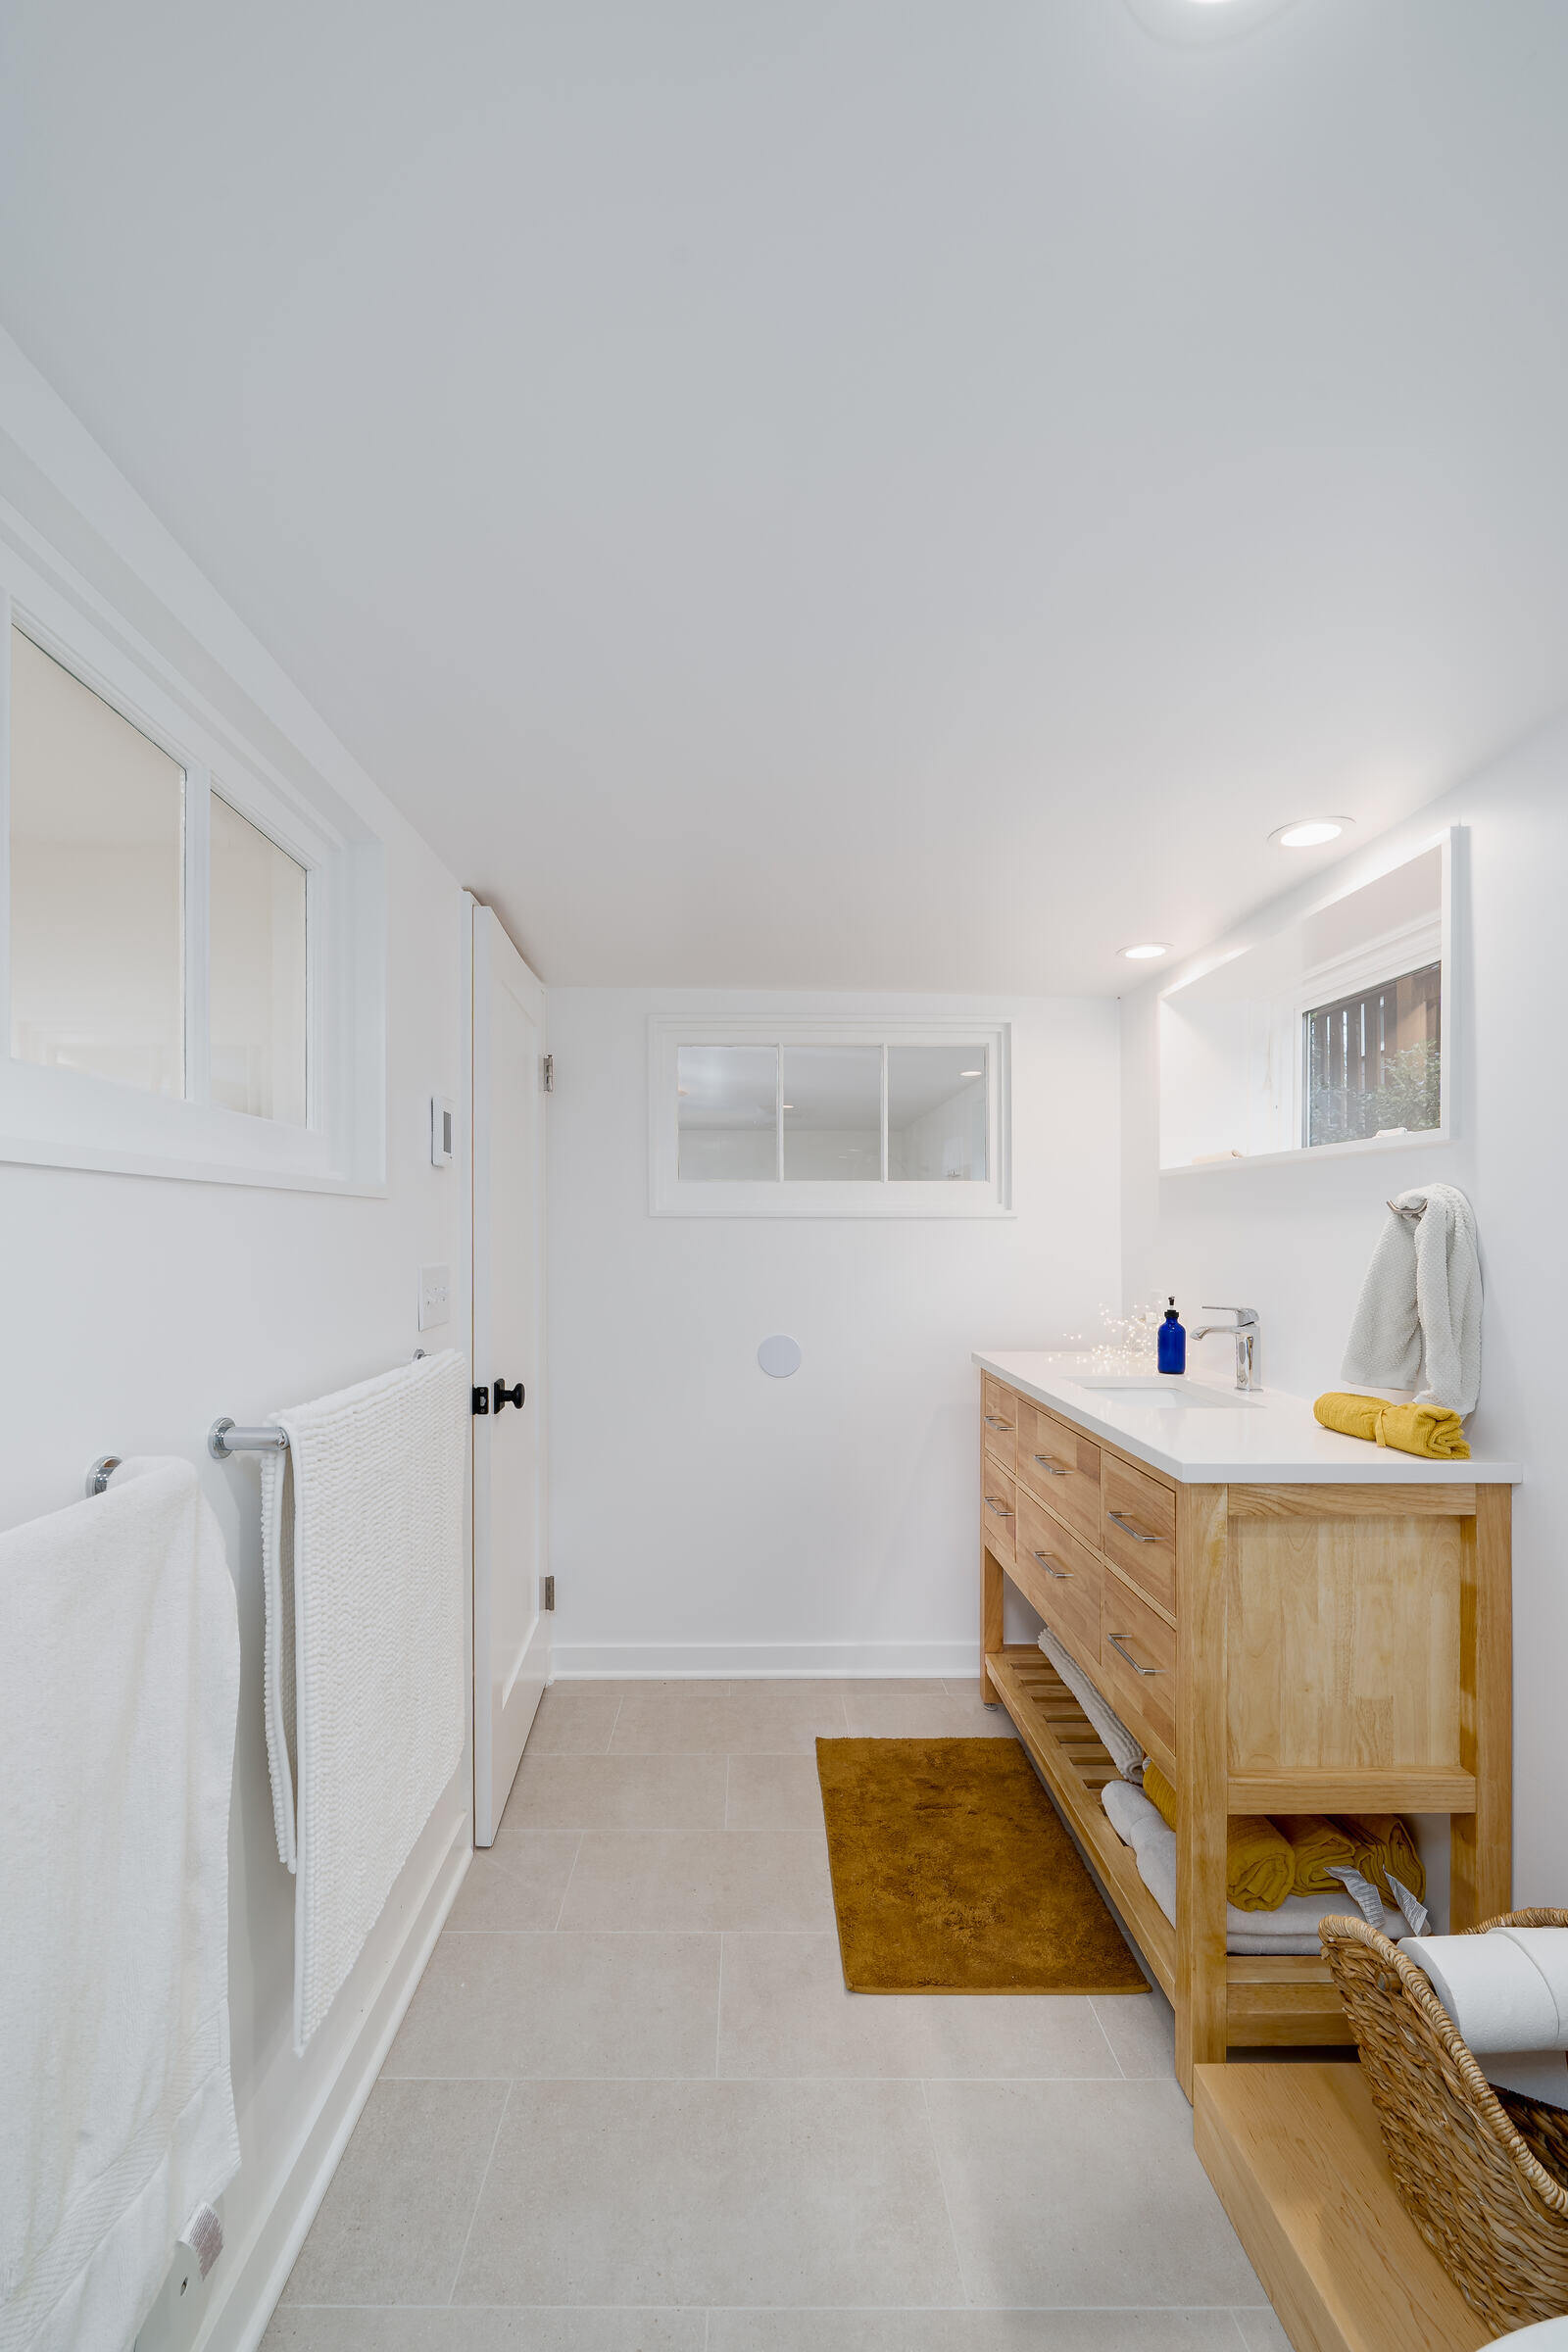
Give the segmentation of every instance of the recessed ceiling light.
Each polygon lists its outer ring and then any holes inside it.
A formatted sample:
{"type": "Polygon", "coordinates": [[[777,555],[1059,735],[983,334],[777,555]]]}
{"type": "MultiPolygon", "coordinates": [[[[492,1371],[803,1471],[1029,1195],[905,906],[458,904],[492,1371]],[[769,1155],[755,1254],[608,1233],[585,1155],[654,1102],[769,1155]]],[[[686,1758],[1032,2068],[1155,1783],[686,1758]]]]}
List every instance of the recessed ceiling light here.
{"type": "Polygon", "coordinates": [[[1344,816],[1326,816],[1294,821],[1273,831],[1268,838],[1272,844],[1287,849],[1307,849],[1322,846],[1337,839],[1353,824],[1353,820],[1344,816]]]}
{"type": "Polygon", "coordinates": [[[1120,952],[1124,958],[1131,960],[1143,960],[1156,958],[1169,952],[1166,944],[1145,943],[1127,947],[1120,952]]]}

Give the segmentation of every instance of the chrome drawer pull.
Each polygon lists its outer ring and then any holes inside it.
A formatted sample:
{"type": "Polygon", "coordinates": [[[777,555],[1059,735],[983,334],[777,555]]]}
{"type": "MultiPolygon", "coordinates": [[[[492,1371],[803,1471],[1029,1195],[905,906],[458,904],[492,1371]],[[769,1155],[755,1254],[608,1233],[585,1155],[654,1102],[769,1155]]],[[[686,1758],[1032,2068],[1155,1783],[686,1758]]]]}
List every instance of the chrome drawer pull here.
{"type": "Polygon", "coordinates": [[[1013,1425],[995,1415],[987,1414],[983,1417],[989,1427],[1005,1431],[1010,1431],[1013,1425]]]}
{"type": "Polygon", "coordinates": [[[1067,1470],[1055,1464],[1051,1456],[1035,1452],[1032,1457],[1033,1461],[1046,1470],[1049,1475],[1065,1478],[1068,1474],[1067,1470]]]}
{"type": "Polygon", "coordinates": [[[1124,1646],[1126,1638],[1108,1634],[1107,1638],[1112,1645],[1137,1674],[1144,1677],[1157,1677],[1163,1670],[1140,1664],[1124,1646]]]}
{"type": "Polygon", "coordinates": [[[1002,1503],[999,1497],[986,1495],[987,1506],[997,1515],[1004,1519],[1010,1518],[1014,1515],[1012,1511],[1002,1503]]]}
{"type": "Polygon", "coordinates": [[[1121,1514],[1113,1510],[1107,1510],[1107,1517],[1136,1542],[1148,1544],[1156,1544],[1161,1540],[1157,1535],[1145,1533],[1140,1530],[1121,1514]]]}
{"type": "Polygon", "coordinates": [[[1056,1581],[1070,1581],[1071,1572],[1063,1570],[1054,1564],[1048,1555],[1038,1550],[1032,1554],[1036,1561],[1056,1581]]]}

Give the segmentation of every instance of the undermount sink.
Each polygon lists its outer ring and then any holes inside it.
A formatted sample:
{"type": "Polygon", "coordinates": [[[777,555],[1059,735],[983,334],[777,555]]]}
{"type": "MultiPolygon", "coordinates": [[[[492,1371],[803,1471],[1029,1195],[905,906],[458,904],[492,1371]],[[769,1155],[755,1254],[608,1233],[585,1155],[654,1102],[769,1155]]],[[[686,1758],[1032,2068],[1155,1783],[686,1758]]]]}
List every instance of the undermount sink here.
{"type": "Polygon", "coordinates": [[[1239,1392],[1224,1392],[1190,1382],[1180,1375],[1129,1376],[1085,1377],[1075,1380],[1072,1385],[1085,1391],[1110,1393],[1133,1403],[1166,1409],[1211,1409],[1255,1408],[1262,1400],[1256,1396],[1239,1392]]]}

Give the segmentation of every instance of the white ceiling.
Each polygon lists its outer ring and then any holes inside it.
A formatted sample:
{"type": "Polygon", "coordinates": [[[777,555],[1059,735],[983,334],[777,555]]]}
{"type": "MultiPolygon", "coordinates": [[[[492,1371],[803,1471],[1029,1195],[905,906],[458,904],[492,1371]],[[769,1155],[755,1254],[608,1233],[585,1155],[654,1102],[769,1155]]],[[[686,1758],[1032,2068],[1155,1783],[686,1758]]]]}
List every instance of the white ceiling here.
{"type": "Polygon", "coordinates": [[[548,981],[1025,990],[1121,987],[1120,945],[1151,936],[1190,949],[1303,869],[1263,838],[1303,811],[1348,810],[1366,839],[1557,710],[1568,635],[1567,9],[1561,0],[1294,0],[1239,38],[1184,47],[1150,30],[1175,0],[6,0],[0,130],[0,318],[398,804],[505,919],[548,981]]]}

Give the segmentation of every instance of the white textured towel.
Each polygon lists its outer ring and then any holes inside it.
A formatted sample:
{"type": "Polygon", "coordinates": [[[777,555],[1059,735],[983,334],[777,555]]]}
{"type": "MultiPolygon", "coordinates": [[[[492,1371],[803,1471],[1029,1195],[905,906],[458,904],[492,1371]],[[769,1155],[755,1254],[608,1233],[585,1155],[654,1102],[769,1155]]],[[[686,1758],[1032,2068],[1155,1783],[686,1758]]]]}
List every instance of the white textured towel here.
{"type": "Polygon", "coordinates": [[[266,1721],[278,1852],[296,1874],[294,2041],[302,2051],[354,1965],[413,1846],[461,1759],[464,1736],[463,1494],[469,1398],[466,1360],[448,1349],[325,1398],[273,1415],[289,1436],[288,1453],[263,1456],[264,1585],[267,1606],[266,1721]]]}
{"type": "Polygon", "coordinates": [[[1342,1378],[1366,1387],[1419,1392],[1416,1401],[1443,1405],[1465,1416],[1474,1410],[1479,1396],[1483,1296],[1476,1223],[1468,1198],[1454,1187],[1436,1185],[1396,1195],[1365,1277],[1342,1368],[1342,1378]]]}
{"type": "Polygon", "coordinates": [[[1405,1941],[1404,1953],[1426,1973],[1439,1999],[1491,2082],[1564,2108],[1568,2101],[1568,1930],[1495,1928],[1484,1936],[1414,1936],[1405,1941]]]}
{"type": "MultiPolygon", "coordinates": [[[[1102,1789],[1102,1804],[1121,1839],[1133,1848],[1140,1876],[1168,1920],[1176,1923],[1177,1837],[1142,1789],[1114,1781],[1102,1789]]],[[[1244,1911],[1226,1904],[1226,1949],[1240,1956],[1270,1954],[1312,1956],[1322,1951],[1316,1925],[1322,1917],[1347,1914],[1348,1896],[1290,1896],[1272,1912],[1244,1911]]],[[[1388,1910],[1382,1926],[1392,1940],[1398,1940],[1408,1933],[1401,1915],[1388,1910]]]]}
{"type": "Polygon", "coordinates": [[[1037,1643],[1078,1701],[1125,1781],[1142,1783],[1144,1758],[1143,1744],[1118,1718],[1099,1690],[1055,1636],[1048,1628],[1042,1628],[1037,1643]]]}
{"type": "Polygon", "coordinates": [[[220,1532],[188,1462],[132,1460],[119,1468],[105,1493],[0,1536],[0,1724],[5,1728],[6,1788],[0,1827],[0,2344],[8,2352],[125,2352],[158,2293],[186,2216],[221,2191],[238,2167],[227,2011],[228,1829],[239,1675],[237,1609],[220,1532]]]}

